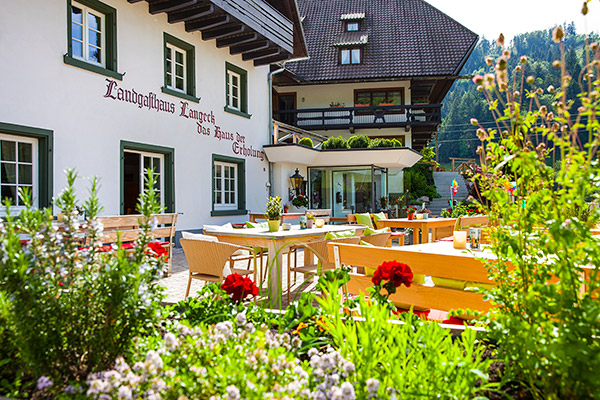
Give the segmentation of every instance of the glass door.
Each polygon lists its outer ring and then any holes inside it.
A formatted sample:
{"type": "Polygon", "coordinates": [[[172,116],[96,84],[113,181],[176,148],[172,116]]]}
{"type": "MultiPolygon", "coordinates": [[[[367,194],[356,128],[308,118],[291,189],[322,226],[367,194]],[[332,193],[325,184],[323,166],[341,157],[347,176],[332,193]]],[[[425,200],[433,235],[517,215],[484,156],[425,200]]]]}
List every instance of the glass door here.
{"type": "Polygon", "coordinates": [[[124,178],[123,176],[124,210],[125,214],[138,214],[137,206],[139,195],[143,192],[145,185],[146,170],[152,170],[155,178],[155,184],[154,188],[156,192],[161,205],[163,205],[163,182],[164,158],[163,154],[149,153],[128,150],[124,152],[124,178]]]}

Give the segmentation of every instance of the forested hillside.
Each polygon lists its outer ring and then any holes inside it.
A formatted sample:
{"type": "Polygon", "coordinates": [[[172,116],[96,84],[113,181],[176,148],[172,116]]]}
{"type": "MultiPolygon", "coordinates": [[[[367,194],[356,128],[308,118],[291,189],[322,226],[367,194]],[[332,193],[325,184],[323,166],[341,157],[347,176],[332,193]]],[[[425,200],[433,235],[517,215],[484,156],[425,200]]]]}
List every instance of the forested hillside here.
{"type": "MultiPolygon", "coordinates": [[[[469,122],[471,118],[476,118],[484,127],[493,127],[492,117],[482,93],[478,92],[474,83],[469,79],[457,80],[443,102],[442,115],[443,121],[439,131],[439,163],[448,163],[448,157],[477,157],[475,152],[480,142],[475,133],[476,129],[469,122]]],[[[529,58],[525,66],[525,77],[532,75],[536,77],[535,87],[547,88],[551,85],[560,87],[560,69],[552,66],[553,61],[560,59],[560,47],[550,39],[553,27],[546,30],[531,32],[515,36],[508,47],[510,51],[509,70],[512,71],[519,61],[520,56],[525,55],[529,58]]],[[[565,26],[565,62],[567,70],[573,78],[568,89],[568,98],[575,99],[580,90],[580,73],[584,60],[583,50],[585,42],[585,35],[577,34],[574,23],[565,26]]],[[[496,41],[484,37],[480,41],[460,74],[471,76],[490,72],[490,68],[484,59],[489,56],[495,59],[500,55],[501,48],[496,45],[496,41]]],[[[551,109],[552,98],[550,94],[542,95],[542,101],[551,109]]],[[[570,110],[574,115],[579,105],[577,100],[570,110]]],[[[597,34],[589,38],[590,42],[600,40],[597,34]]],[[[532,87],[525,83],[527,90],[532,87]]],[[[431,144],[435,146],[435,138],[431,144]]]]}

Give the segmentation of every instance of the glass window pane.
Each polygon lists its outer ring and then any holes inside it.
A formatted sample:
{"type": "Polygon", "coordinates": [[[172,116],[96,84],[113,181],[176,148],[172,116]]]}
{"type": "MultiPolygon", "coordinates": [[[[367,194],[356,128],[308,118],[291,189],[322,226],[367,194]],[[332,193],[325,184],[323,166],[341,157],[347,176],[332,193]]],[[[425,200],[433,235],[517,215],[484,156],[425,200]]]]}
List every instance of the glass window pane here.
{"type": "Polygon", "coordinates": [[[143,167],[145,170],[151,168],[151,158],[149,157],[144,156],[143,159],[143,167]]]}
{"type": "Polygon", "coordinates": [[[0,142],[0,151],[1,155],[0,159],[4,161],[16,161],[16,142],[10,141],[4,141],[4,140],[0,142]]]}
{"type": "Polygon", "coordinates": [[[238,99],[237,98],[233,98],[232,103],[232,107],[237,108],[239,108],[238,101],[238,99]]]}
{"type": "Polygon", "coordinates": [[[83,40],[83,30],[81,25],[74,22],[72,24],[72,37],[81,40],[83,40]]]}
{"type": "Polygon", "coordinates": [[[177,79],[176,77],[176,88],[180,90],[184,90],[184,88],[183,79],[178,77],[177,79]]]}
{"type": "Polygon", "coordinates": [[[356,96],[356,103],[359,104],[370,104],[371,100],[371,93],[369,92],[358,92],[356,96]]]}
{"type": "Polygon", "coordinates": [[[169,75],[172,71],[172,63],[171,61],[167,61],[166,64],[166,68],[168,74],[169,72],[169,75]]]}
{"type": "Polygon", "coordinates": [[[80,24],[84,23],[83,22],[82,15],[82,11],[80,8],[73,6],[72,7],[72,21],[77,22],[80,24]]]}
{"type": "Polygon", "coordinates": [[[90,45],[93,45],[97,47],[101,47],[101,33],[91,30],[89,30],[88,40],[90,45]]]}
{"type": "Polygon", "coordinates": [[[234,87],[240,86],[238,84],[238,76],[234,75],[231,75],[231,79],[232,85],[234,87]]]}
{"type": "Polygon", "coordinates": [[[16,186],[8,186],[2,185],[1,188],[1,192],[2,202],[6,198],[10,199],[12,204],[16,203],[17,194],[16,196],[16,186]]]}
{"type": "Polygon", "coordinates": [[[32,180],[32,172],[33,168],[32,165],[18,165],[18,178],[19,184],[31,185],[33,183],[32,180]]]}
{"type": "Polygon", "coordinates": [[[184,56],[183,53],[179,52],[180,51],[175,51],[176,61],[177,63],[182,64],[183,64],[184,60],[184,56]]]}
{"type": "Polygon", "coordinates": [[[176,75],[180,77],[182,77],[184,76],[183,67],[182,65],[176,64],[176,75]]]}
{"type": "Polygon", "coordinates": [[[26,162],[31,163],[32,161],[32,145],[29,143],[19,143],[18,146],[18,153],[19,157],[18,158],[19,162],[26,162]]]}
{"type": "Polygon", "coordinates": [[[89,46],[88,60],[98,63],[101,63],[101,58],[100,49],[97,48],[93,46],[89,46]]]}
{"type": "Polygon", "coordinates": [[[384,103],[386,99],[386,93],[384,92],[374,92],[373,95],[373,102],[376,106],[377,105],[380,103],[384,103]]]}
{"type": "Polygon", "coordinates": [[[401,92],[397,91],[391,91],[393,92],[388,92],[388,99],[395,104],[402,104],[402,101],[401,92]]]}
{"type": "Polygon", "coordinates": [[[357,64],[360,63],[361,51],[360,49],[352,49],[352,62],[353,64],[357,64]]]}
{"type": "Polygon", "coordinates": [[[0,166],[0,182],[3,183],[16,184],[16,164],[12,164],[2,163],[0,166]]]}
{"type": "MultiPolygon", "coordinates": [[[[20,189],[28,189],[28,197],[31,197],[32,189],[31,191],[32,187],[30,186],[20,186],[19,190],[20,189]]],[[[23,200],[17,195],[17,205],[20,206],[24,206],[25,204],[23,200]]],[[[18,191],[17,192],[18,194],[18,191]]]]}
{"type": "Polygon", "coordinates": [[[155,172],[160,173],[160,158],[154,157],[153,159],[153,163],[155,172]]]}
{"type": "Polygon", "coordinates": [[[168,47],[167,46],[166,53],[166,58],[167,60],[171,60],[172,58],[172,49],[168,47]]]}
{"type": "Polygon", "coordinates": [[[232,90],[232,96],[237,98],[239,95],[239,91],[237,87],[233,87],[232,90]]]}
{"type": "Polygon", "coordinates": [[[344,49],[342,50],[341,51],[341,64],[349,64],[350,62],[350,52],[348,49],[344,49]]]}
{"type": "Polygon", "coordinates": [[[158,175],[154,177],[156,178],[156,180],[154,184],[154,189],[158,191],[159,189],[160,191],[160,176],[158,175]]]}
{"type": "Polygon", "coordinates": [[[76,40],[73,40],[72,43],[72,50],[73,56],[79,57],[83,57],[83,43],[76,40]]]}
{"type": "Polygon", "coordinates": [[[222,183],[221,179],[220,179],[216,181],[216,185],[215,185],[217,190],[220,191],[221,189],[221,181],[222,183]]]}
{"type": "Polygon", "coordinates": [[[359,26],[357,22],[348,22],[347,25],[347,31],[358,31],[358,28],[359,26]]]}
{"type": "Polygon", "coordinates": [[[169,73],[166,74],[167,78],[168,86],[172,86],[172,75],[169,73]]]}
{"type": "Polygon", "coordinates": [[[88,13],[88,27],[95,30],[99,31],[103,30],[101,28],[101,18],[91,13],[88,13]]]}

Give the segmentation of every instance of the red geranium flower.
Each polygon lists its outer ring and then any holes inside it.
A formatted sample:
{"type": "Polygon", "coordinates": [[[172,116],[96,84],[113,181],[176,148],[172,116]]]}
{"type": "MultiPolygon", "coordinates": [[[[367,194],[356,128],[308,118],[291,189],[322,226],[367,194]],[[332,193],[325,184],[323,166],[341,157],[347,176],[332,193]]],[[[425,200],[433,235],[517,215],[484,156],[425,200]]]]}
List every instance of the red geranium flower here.
{"type": "Polygon", "coordinates": [[[252,280],[247,277],[244,277],[236,273],[234,273],[227,276],[225,280],[221,286],[221,288],[231,295],[234,301],[239,301],[250,295],[254,296],[258,295],[258,288],[252,280]]]}
{"type": "Polygon", "coordinates": [[[166,249],[158,242],[151,242],[147,244],[151,251],[150,254],[152,254],[157,258],[159,258],[163,256],[167,257],[168,253],[166,249]]]}
{"type": "Polygon", "coordinates": [[[376,285],[380,285],[382,281],[388,281],[392,283],[394,287],[399,287],[402,283],[409,288],[413,279],[413,275],[412,271],[408,265],[394,261],[388,261],[380,265],[375,272],[371,282],[376,285]]]}

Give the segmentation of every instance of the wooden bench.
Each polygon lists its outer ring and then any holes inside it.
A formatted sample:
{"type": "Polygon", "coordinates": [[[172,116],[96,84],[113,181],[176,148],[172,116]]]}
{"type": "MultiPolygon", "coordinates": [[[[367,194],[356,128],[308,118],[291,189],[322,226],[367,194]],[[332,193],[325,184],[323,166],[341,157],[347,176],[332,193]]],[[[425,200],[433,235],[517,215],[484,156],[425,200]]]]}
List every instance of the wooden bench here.
{"type": "Polygon", "coordinates": [[[323,219],[326,224],[329,224],[330,222],[332,210],[330,209],[309,209],[307,210],[306,211],[306,215],[311,214],[315,216],[315,218],[318,218],[323,219]]]}
{"type": "MultiPolygon", "coordinates": [[[[130,244],[126,248],[131,246],[131,243],[138,239],[142,231],[140,227],[140,222],[144,216],[139,215],[106,216],[98,216],[96,220],[104,226],[100,239],[105,244],[110,244],[115,243],[119,240],[124,244],[130,244]]],[[[172,259],[172,250],[174,243],[175,230],[177,218],[177,213],[155,214],[151,217],[156,219],[156,223],[157,227],[150,232],[154,240],[157,240],[167,252],[167,276],[171,275],[172,259]]]]}
{"type": "MultiPolygon", "coordinates": [[[[482,284],[495,285],[488,278],[488,272],[481,261],[468,254],[454,255],[427,252],[405,251],[414,246],[406,246],[398,248],[387,248],[333,243],[329,243],[328,248],[328,257],[338,268],[342,265],[366,267],[375,269],[385,261],[397,261],[408,265],[414,274],[420,274],[449,279],[467,281],[472,282],[472,286],[477,286],[482,284]]],[[[431,287],[413,283],[410,288],[403,286],[399,287],[396,293],[389,297],[391,301],[414,306],[416,308],[449,311],[455,309],[468,309],[486,312],[490,309],[490,304],[483,300],[483,295],[475,292],[436,286],[431,287]]],[[[367,293],[367,288],[373,286],[371,281],[372,277],[359,274],[350,274],[351,278],[347,285],[350,294],[358,295],[367,293]]]]}
{"type": "MultiPolygon", "coordinates": [[[[397,238],[400,246],[404,246],[405,242],[405,232],[393,232],[390,228],[391,234],[385,247],[392,247],[392,241],[397,238]]],[[[356,214],[346,214],[346,222],[349,224],[356,224],[357,222],[356,218],[356,214]]],[[[373,214],[370,214],[371,218],[372,228],[376,230],[376,223],[373,218],[373,214]]],[[[388,214],[384,213],[386,219],[388,218],[388,214]]]]}

